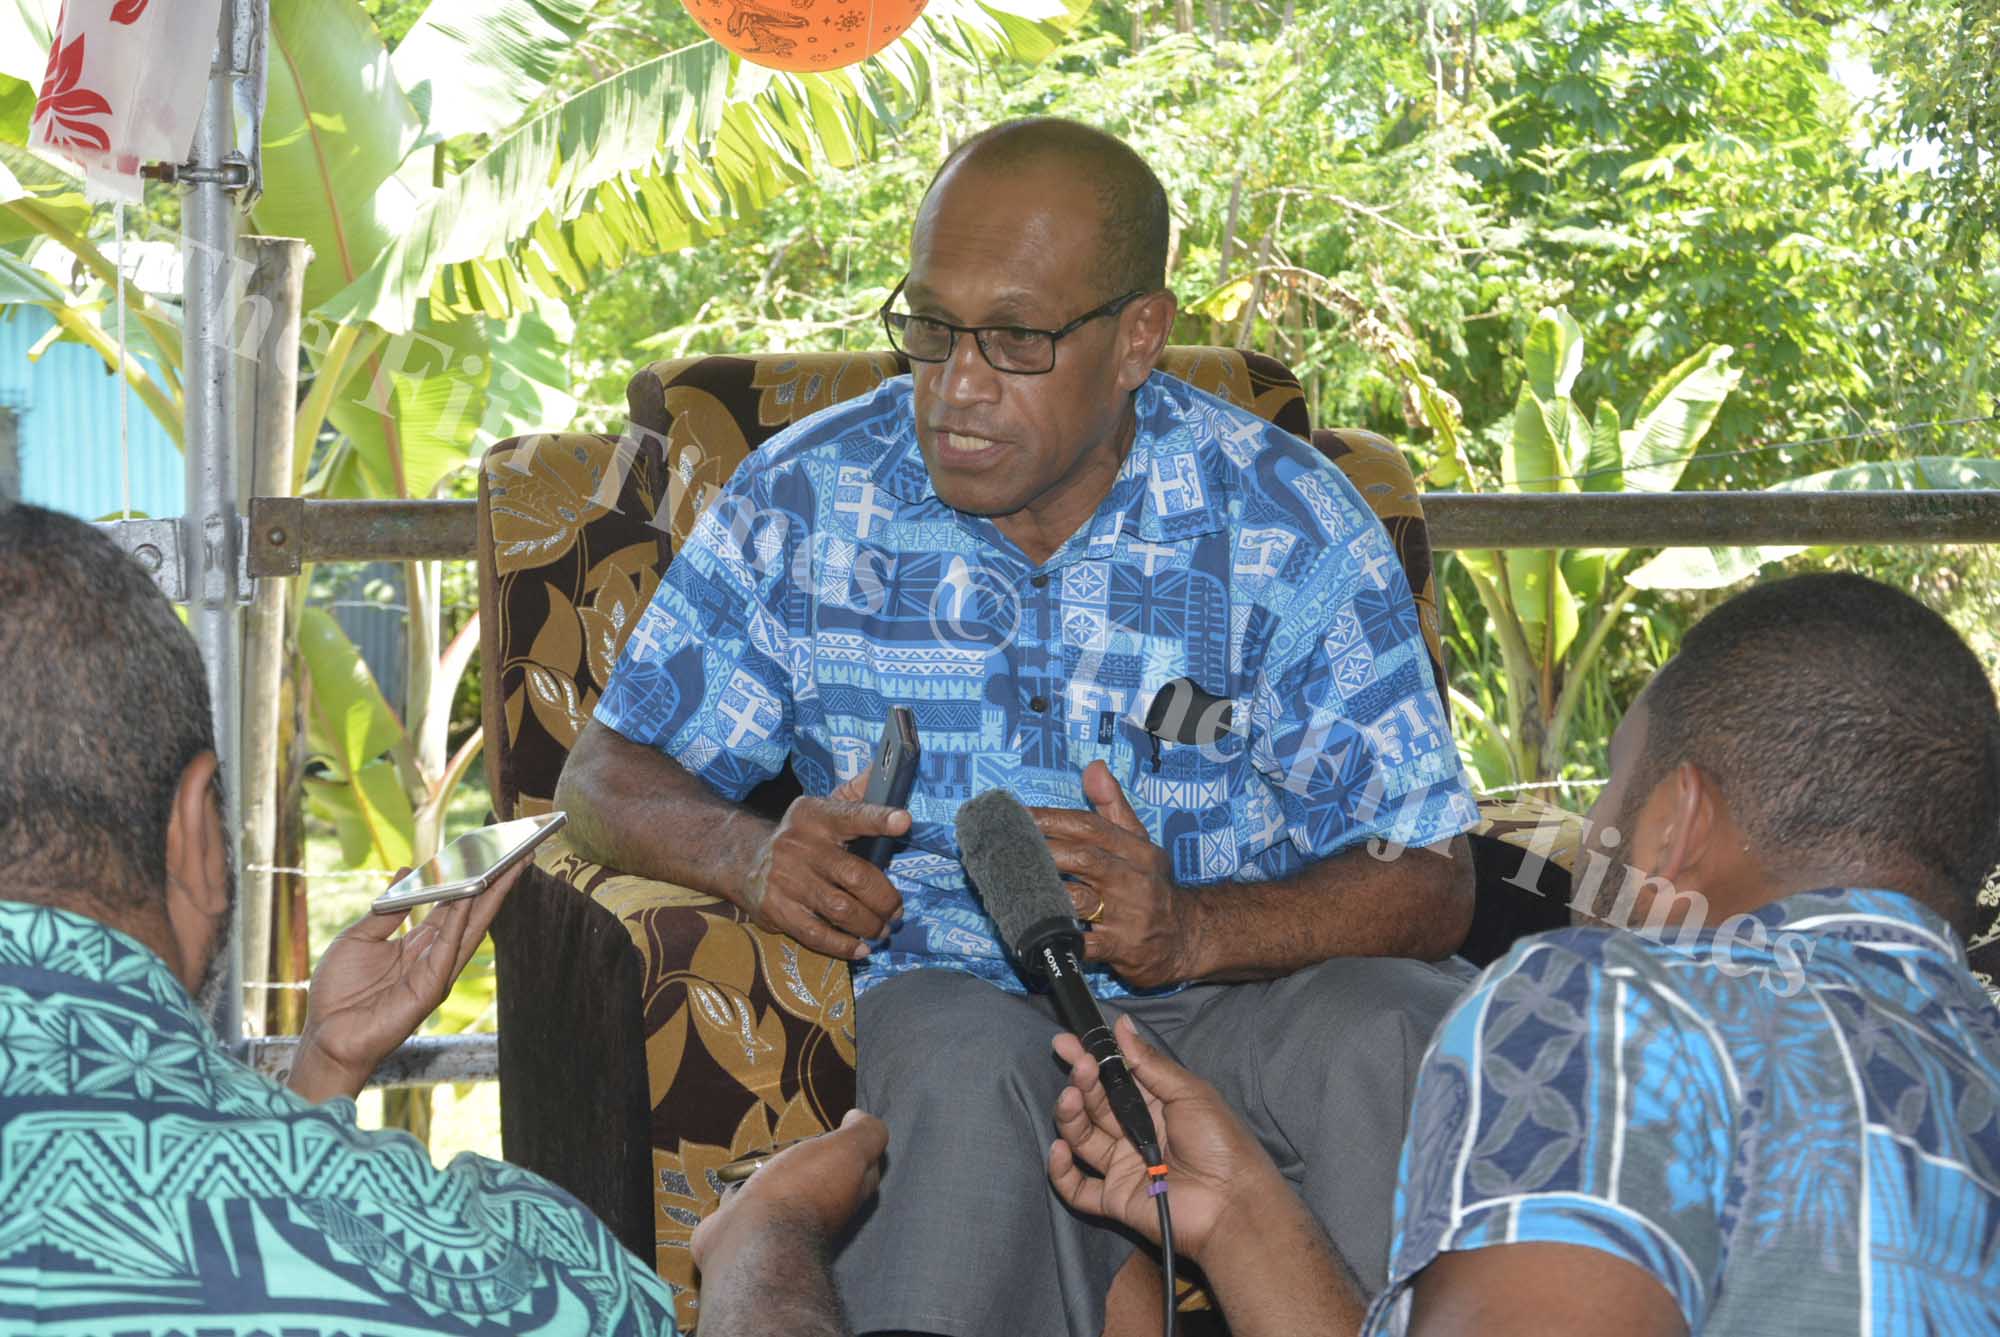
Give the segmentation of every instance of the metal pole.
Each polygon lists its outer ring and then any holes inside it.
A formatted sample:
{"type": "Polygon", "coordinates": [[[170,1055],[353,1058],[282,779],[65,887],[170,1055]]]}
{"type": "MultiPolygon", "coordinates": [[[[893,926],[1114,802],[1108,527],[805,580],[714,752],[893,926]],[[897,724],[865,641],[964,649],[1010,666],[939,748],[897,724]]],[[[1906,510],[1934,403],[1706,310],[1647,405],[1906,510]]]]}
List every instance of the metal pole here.
{"type": "Polygon", "coordinates": [[[14,408],[6,404],[0,404],[0,506],[20,497],[20,470],[18,444],[18,416],[14,408]]]}
{"type": "MultiPolygon", "coordinates": [[[[250,609],[244,645],[242,769],[243,849],[241,908],[244,986],[269,984],[274,878],[268,870],[274,863],[279,797],[279,720],[289,579],[259,579],[250,609]]],[[[291,492],[302,286],[311,249],[300,239],[244,236],[239,244],[251,270],[246,303],[251,341],[236,351],[249,357],[246,412],[252,459],[251,494],[284,495],[291,492]]],[[[267,997],[260,991],[246,1010],[252,1033],[269,1033],[267,997]]]]}
{"type": "MultiPolygon", "coordinates": [[[[223,174],[234,150],[233,80],[235,67],[236,5],[227,0],[222,4],[207,93],[191,156],[193,182],[185,188],[182,207],[185,316],[186,494],[182,550],[186,567],[190,627],[203,654],[225,792],[225,837],[230,843],[231,867],[241,867],[236,846],[241,829],[240,722],[240,661],[241,613],[238,604],[238,473],[234,420],[234,365],[230,346],[237,206],[223,174]]],[[[221,1039],[233,1042],[242,1032],[240,899],[231,924],[220,996],[210,1019],[221,1039]]]]}

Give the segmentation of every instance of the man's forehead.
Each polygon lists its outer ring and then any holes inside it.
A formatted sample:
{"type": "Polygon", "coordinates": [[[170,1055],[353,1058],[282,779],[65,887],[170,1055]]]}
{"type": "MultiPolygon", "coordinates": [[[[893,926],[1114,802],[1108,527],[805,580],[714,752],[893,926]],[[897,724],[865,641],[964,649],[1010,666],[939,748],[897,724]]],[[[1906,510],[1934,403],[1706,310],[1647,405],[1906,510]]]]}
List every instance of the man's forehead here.
{"type": "Polygon", "coordinates": [[[989,243],[1001,237],[1029,237],[1038,248],[1057,242],[1095,246],[1100,239],[1104,210],[1094,186],[1066,164],[1025,163],[1005,168],[974,164],[957,166],[938,181],[924,199],[914,223],[912,238],[913,257],[929,244],[965,240],[989,243]]]}
{"type": "Polygon", "coordinates": [[[1049,295],[1006,281],[996,285],[978,282],[982,276],[975,271],[939,273],[933,268],[922,273],[914,268],[904,288],[905,296],[912,305],[940,306],[948,307],[971,298],[987,313],[996,311],[1004,313],[1031,311],[1041,304],[1049,295]],[[936,286],[926,280],[935,276],[936,286]]]}

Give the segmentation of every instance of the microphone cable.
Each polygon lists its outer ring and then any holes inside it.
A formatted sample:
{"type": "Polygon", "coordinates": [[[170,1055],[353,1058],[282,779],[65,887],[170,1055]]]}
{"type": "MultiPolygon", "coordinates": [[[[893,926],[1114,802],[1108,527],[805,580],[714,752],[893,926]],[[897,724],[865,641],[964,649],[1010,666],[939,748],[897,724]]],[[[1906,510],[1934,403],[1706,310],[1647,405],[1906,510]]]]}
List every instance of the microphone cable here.
{"type": "Polygon", "coordinates": [[[1156,1201],[1161,1236],[1163,1297],[1163,1337],[1176,1337],[1178,1325],[1176,1258],[1167,1182],[1168,1166],[1163,1162],[1147,1167],[1150,1180],[1149,1193],[1156,1201]]]}

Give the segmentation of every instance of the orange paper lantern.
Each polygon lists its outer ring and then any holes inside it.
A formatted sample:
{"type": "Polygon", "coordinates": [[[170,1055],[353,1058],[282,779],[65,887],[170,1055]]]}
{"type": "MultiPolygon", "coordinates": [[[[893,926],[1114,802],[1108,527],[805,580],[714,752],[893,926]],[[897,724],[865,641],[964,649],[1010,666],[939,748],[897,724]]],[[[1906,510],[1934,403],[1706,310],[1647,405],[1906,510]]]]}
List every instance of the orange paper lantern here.
{"type": "Polygon", "coordinates": [[[682,0],[687,10],[712,38],[749,61],[770,68],[794,72],[823,71],[852,64],[878,52],[906,30],[925,6],[926,0],[682,0]]]}

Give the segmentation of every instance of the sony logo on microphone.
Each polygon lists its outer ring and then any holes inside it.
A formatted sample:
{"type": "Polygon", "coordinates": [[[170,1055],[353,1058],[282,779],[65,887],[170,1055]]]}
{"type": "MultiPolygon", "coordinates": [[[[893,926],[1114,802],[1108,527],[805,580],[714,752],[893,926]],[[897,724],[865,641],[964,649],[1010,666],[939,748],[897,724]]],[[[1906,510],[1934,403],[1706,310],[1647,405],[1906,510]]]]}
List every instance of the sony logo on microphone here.
{"type": "Polygon", "coordinates": [[[1059,958],[1052,946],[1043,946],[1041,953],[1045,969],[1050,980],[1054,981],[1062,979],[1064,974],[1059,958]]]}

